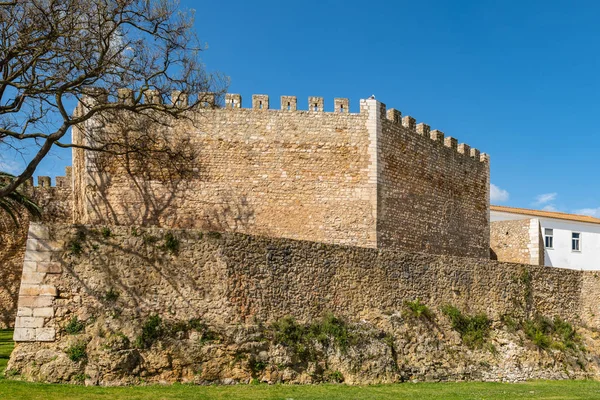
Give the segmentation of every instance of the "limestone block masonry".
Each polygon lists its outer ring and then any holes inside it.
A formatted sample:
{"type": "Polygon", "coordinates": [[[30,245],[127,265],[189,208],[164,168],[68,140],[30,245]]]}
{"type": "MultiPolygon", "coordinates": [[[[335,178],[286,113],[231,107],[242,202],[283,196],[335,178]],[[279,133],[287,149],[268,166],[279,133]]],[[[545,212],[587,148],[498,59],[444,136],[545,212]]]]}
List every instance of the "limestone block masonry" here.
{"type": "Polygon", "coordinates": [[[44,283],[47,275],[62,274],[62,267],[59,261],[63,251],[63,241],[50,240],[48,227],[42,225],[38,223],[30,223],[22,272],[21,285],[19,291],[17,316],[15,323],[14,340],[18,342],[34,341],[38,342],[55,341],[56,331],[54,324],[54,311],[53,304],[58,291],[53,284],[44,283]]]}
{"type": "Polygon", "coordinates": [[[226,94],[224,108],[201,107],[168,128],[155,125],[135,127],[136,117],[123,115],[130,124],[125,132],[116,122],[91,120],[73,129],[73,142],[83,144],[90,140],[101,141],[106,137],[131,135],[131,131],[154,132],[175,147],[186,149],[190,160],[178,164],[169,160],[166,166],[157,162],[134,166],[129,158],[101,157],[80,149],[74,149],[74,222],[84,224],[156,226],[242,233],[372,248],[387,248],[437,254],[488,258],[489,253],[489,157],[475,149],[421,123],[395,109],[386,110],[386,105],[373,98],[361,100],[359,113],[350,112],[350,101],[344,98],[334,98],[333,112],[324,111],[324,98],[308,98],[308,110],[299,110],[296,96],[282,96],[280,105],[274,106],[266,94],[252,96],[252,109],[243,108],[240,94],[226,94]]]}

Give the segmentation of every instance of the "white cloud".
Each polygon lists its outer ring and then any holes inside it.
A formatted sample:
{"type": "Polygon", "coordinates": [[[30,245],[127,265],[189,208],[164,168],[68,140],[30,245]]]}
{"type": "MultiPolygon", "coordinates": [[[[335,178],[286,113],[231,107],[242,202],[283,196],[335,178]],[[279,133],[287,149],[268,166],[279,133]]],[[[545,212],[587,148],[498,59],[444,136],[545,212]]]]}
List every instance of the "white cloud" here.
{"type": "Polygon", "coordinates": [[[543,211],[555,212],[558,211],[556,207],[552,204],[549,204],[542,208],[543,211]]]}
{"type": "Polygon", "coordinates": [[[492,203],[503,202],[508,201],[509,197],[509,195],[508,191],[504,190],[493,184],[491,184],[490,187],[490,200],[492,203]]]}
{"type": "Polygon", "coordinates": [[[600,218],[600,207],[596,208],[587,208],[576,210],[573,212],[576,214],[591,216],[593,217],[600,218]]]}
{"type": "Polygon", "coordinates": [[[10,174],[15,174],[21,171],[21,167],[18,163],[14,161],[4,160],[5,161],[0,160],[0,171],[6,172],[10,174]]]}
{"type": "Polygon", "coordinates": [[[536,195],[536,200],[534,204],[539,206],[540,205],[546,204],[551,202],[556,199],[557,195],[557,193],[547,193],[545,194],[541,194],[537,196],[536,195]]]}

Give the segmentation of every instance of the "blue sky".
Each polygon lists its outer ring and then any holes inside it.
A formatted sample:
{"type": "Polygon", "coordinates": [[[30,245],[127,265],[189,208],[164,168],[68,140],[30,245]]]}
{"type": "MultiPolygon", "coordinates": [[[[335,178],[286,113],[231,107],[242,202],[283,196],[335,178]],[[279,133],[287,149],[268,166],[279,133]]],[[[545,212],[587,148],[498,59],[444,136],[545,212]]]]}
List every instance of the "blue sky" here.
{"type": "MultiPolygon", "coordinates": [[[[597,119],[600,103],[600,23],[600,3],[580,1],[325,1],[182,1],[182,8],[196,8],[196,27],[200,38],[209,45],[203,57],[208,69],[221,71],[231,78],[230,92],[241,93],[248,107],[252,93],[269,94],[276,107],[280,95],[297,95],[300,109],[306,109],[307,96],[325,96],[326,110],[333,108],[333,97],[349,97],[352,111],[357,111],[359,99],[375,94],[379,100],[459,140],[490,154],[494,203],[521,207],[554,209],[567,212],[581,212],[600,216],[600,188],[596,178],[600,144],[600,134],[597,119]]],[[[46,160],[39,173],[57,175],[70,163],[70,154],[63,152],[46,160]]]]}

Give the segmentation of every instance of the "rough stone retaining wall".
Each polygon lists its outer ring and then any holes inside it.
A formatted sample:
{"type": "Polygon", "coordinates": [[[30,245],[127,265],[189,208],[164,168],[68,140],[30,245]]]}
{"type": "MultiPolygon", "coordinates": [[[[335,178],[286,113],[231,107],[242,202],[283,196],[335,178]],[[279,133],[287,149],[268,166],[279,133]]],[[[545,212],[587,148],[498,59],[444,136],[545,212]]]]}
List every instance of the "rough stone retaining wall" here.
{"type": "Polygon", "coordinates": [[[12,375],[31,380],[109,385],[165,382],[228,383],[251,381],[309,383],[341,377],[348,383],[398,382],[410,379],[443,380],[479,379],[484,380],[555,379],[595,376],[598,370],[595,356],[600,348],[592,332],[584,330],[587,350],[541,351],[506,321],[526,321],[539,314],[551,318],[559,316],[579,326],[600,327],[598,317],[600,278],[592,273],[478,259],[410,253],[225,233],[133,227],[95,227],[68,225],[30,226],[15,338],[19,342],[8,365],[12,375]],[[291,342],[286,347],[273,342],[263,328],[288,315],[306,323],[317,321],[327,312],[350,321],[362,338],[345,351],[335,347],[317,347],[315,358],[304,359],[291,342]],[[476,349],[465,347],[440,310],[443,305],[454,305],[466,314],[484,313],[491,318],[492,335],[488,347],[476,349]],[[149,346],[138,346],[142,328],[155,314],[165,323],[162,336],[149,346]],[[433,313],[431,320],[414,320],[406,316],[406,301],[421,300],[433,313]],[[74,347],[83,358],[73,359],[74,347]]]}
{"type": "MultiPolygon", "coordinates": [[[[156,313],[180,319],[202,317],[221,327],[255,320],[270,321],[289,315],[307,322],[329,311],[352,320],[377,320],[381,315],[399,310],[404,301],[418,298],[434,307],[451,304],[471,313],[484,312],[495,318],[508,314],[518,317],[539,314],[596,324],[599,299],[582,293],[584,284],[588,293],[600,284],[600,278],[585,272],[498,262],[489,260],[407,253],[233,234],[203,233],[199,231],[174,231],[180,243],[178,253],[172,254],[164,248],[165,231],[156,229],[127,228],[112,227],[108,238],[86,227],[54,225],[49,228],[32,225],[28,241],[15,337],[19,340],[42,340],[31,330],[63,325],[70,314],[89,314],[88,307],[101,302],[111,288],[119,292],[123,315],[140,318],[156,313]],[[71,255],[73,242],[82,247],[80,253],[71,255]],[[48,297],[54,297],[51,313],[48,297]]],[[[51,336],[49,330],[43,330],[44,340],[51,336]]]]}

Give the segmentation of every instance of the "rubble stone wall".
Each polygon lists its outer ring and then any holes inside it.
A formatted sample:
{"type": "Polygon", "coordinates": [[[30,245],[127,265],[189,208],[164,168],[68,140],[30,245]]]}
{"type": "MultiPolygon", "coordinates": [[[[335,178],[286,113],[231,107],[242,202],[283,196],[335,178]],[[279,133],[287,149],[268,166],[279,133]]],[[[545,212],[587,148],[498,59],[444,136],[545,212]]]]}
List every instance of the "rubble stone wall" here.
{"type": "Polygon", "coordinates": [[[249,382],[253,377],[268,382],[321,382],[327,369],[342,371],[347,383],[396,382],[409,379],[442,380],[482,379],[497,380],[588,378],[597,373],[597,341],[586,342],[587,353],[547,353],[536,348],[524,334],[504,327],[505,321],[525,321],[539,314],[548,318],[561,317],[580,327],[598,328],[598,297],[589,295],[600,290],[600,278],[592,273],[480,259],[411,253],[226,233],[150,228],[113,227],[107,228],[67,225],[31,226],[15,335],[18,344],[7,367],[23,379],[75,383],[84,375],[86,383],[110,385],[149,382],[249,382]],[[319,350],[323,361],[309,361],[289,353],[293,348],[270,343],[261,329],[286,316],[311,324],[329,312],[344,319],[367,335],[346,353],[331,348],[319,350]],[[491,320],[490,348],[467,349],[440,310],[444,305],[453,305],[467,315],[485,313],[491,320]],[[140,334],[157,315],[164,333],[154,345],[140,346],[140,334]],[[431,320],[416,321],[406,314],[406,302],[418,299],[431,310],[431,320]],[[75,347],[87,354],[86,359],[73,361],[68,354],[75,347]],[[256,361],[266,368],[257,372],[256,361]]]}
{"type": "Polygon", "coordinates": [[[493,253],[493,258],[499,261],[520,263],[536,265],[544,265],[544,245],[540,227],[539,219],[522,219],[524,220],[506,221],[495,221],[490,224],[490,233],[491,249],[493,253]]]}

